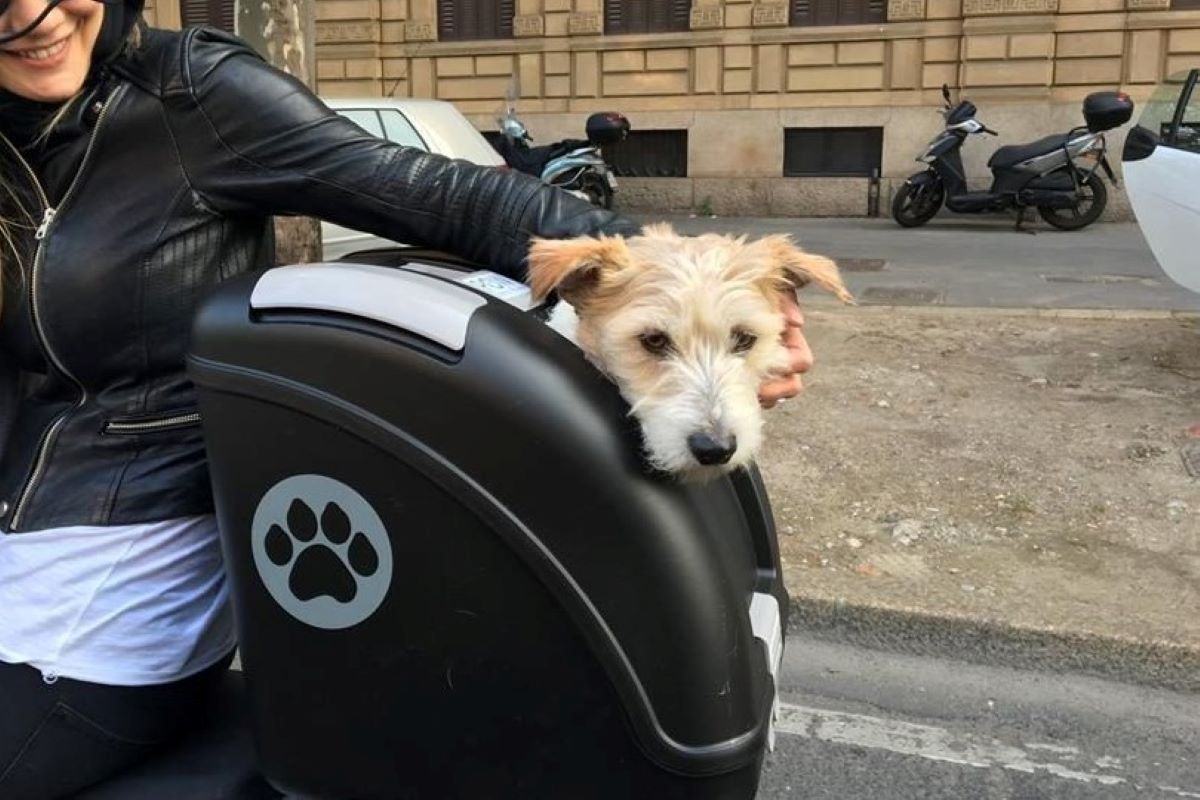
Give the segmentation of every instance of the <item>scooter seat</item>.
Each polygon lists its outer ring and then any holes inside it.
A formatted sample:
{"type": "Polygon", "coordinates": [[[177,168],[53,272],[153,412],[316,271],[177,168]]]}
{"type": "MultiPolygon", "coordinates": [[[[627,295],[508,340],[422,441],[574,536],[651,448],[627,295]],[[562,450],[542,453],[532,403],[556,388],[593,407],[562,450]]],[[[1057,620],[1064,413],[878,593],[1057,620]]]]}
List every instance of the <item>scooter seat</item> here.
{"type": "Polygon", "coordinates": [[[230,670],[203,720],[197,720],[197,728],[181,741],[159,755],[106,782],[74,795],[74,800],[237,800],[277,800],[282,796],[258,774],[249,718],[246,709],[246,690],[242,673],[230,670]]]}
{"type": "Polygon", "coordinates": [[[995,168],[1005,168],[1034,157],[1047,154],[1062,148],[1069,138],[1069,134],[1056,134],[1028,144],[1004,146],[996,150],[989,159],[988,166],[995,168]]]}
{"type": "Polygon", "coordinates": [[[503,145],[497,148],[510,167],[529,174],[540,176],[550,162],[579,148],[592,146],[585,140],[564,140],[556,143],[535,147],[529,147],[521,143],[514,144],[504,141],[503,145]]]}

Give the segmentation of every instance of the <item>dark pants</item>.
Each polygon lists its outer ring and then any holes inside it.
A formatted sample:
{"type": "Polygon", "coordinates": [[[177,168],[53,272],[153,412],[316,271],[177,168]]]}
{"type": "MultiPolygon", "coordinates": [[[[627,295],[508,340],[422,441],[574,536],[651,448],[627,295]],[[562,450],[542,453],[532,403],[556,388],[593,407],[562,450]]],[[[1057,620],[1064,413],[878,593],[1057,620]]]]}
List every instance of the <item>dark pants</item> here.
{"type": "Polygon", "coordinates": [[[105,779],[142,760],[181,735],[202,709],[231,662],[233,654],[198,674],[170,684],[136,687],[109,686],[61,678],[48,685],[35,668],[0,662],[0,797],[4,800],[49,800],[66,796],[105,779]]]}

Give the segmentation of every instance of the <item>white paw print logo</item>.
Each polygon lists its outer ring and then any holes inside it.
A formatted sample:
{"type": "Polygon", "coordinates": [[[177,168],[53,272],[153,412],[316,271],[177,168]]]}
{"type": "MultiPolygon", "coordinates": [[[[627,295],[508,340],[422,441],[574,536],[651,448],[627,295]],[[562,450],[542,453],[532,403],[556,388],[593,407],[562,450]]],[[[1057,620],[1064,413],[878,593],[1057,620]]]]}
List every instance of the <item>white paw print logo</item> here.
{"type": "Polygon", "coordinates": [[[270,594],[287,612],[305,624],[324,629],[344,629],[367,619],[380,606],[391,584],[393,562],[389,538],[380,517],[361,495],[344,483],[319,475],[298,475],[280,481],[263,496],[254,515],[251,532],[252,553],[257,570],[270,594]]]}

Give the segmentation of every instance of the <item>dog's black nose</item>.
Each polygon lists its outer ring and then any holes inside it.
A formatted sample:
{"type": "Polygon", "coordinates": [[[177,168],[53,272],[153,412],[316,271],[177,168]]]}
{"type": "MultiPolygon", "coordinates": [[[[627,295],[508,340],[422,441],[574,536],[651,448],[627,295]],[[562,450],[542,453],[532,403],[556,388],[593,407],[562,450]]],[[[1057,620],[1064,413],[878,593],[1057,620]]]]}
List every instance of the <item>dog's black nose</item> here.
{"type": "Polygon", "coordinates": [[[717,465],[726,463],[730,460],[737,448],[737,437],[731,434],[722,442],[705,433],[694,433],[689,436],[687,440],[688,447],[699,463],[703,465],[717,465]]]}

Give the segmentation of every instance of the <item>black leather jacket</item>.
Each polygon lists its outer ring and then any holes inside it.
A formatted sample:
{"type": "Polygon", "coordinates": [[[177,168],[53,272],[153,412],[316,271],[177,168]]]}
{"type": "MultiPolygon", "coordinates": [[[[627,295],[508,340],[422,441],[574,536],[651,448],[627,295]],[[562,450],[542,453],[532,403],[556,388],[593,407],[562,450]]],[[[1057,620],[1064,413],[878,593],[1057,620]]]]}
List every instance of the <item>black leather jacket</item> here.
{"type": "MultiPolygon", "coordinates": [[[[206,512],[212,504],[193,388],[184,374],[184,356],[192,313],[207,290],[226,277],[269,265],[269,214],[303,214],[463,256],[513,276],[521,276],[529,236],[566,236],[597,231],[631,232],[632,224],[525,176],[453,161],[377,140],[326,108],[305,87],[272,68],[236,38],[207,28],[181,32],[147,31],[139,48],[120,57],[81,108],[87,145],[78,170],[42,169],[42,176],[66,173],[62,180],[34,189],[43,223],[36,233],[36,253],[20,271],[7,273],[0,336],[0,436],[0,525],[9,533],[69,525],[107,525],[158,520],[206,512]]],[[[32,184],[32,174],[9,175],[5,177],[32,184]]]]}

